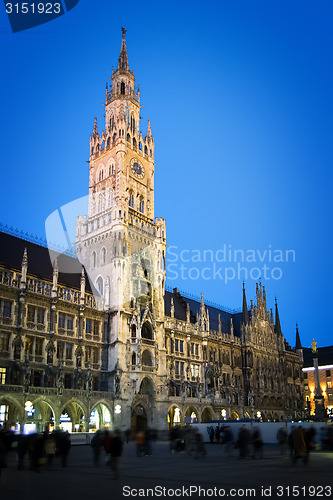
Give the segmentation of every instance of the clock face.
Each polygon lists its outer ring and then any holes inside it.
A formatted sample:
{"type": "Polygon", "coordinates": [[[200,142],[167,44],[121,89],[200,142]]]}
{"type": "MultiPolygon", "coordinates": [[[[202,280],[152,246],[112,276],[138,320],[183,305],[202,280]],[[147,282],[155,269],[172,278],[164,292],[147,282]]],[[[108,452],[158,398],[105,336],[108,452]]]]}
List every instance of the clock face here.
{"type": "Polygon", "coordinates": [[[144,176],[144,168],[140,161],[136,159],[133,159],[131,163],[131,169],[133,174],[137,177],[142,179],[144,176]]]}

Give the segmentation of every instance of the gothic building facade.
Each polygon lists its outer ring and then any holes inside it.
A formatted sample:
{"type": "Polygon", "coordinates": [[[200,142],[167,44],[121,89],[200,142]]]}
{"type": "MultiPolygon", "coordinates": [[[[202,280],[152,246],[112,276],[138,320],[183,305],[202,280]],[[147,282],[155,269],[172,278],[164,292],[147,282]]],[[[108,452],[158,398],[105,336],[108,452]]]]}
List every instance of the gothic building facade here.
{"type": "Polygon", "coordinates": [[[104,130],[99,135],[96,118],[90,140],[88,215],[78,215],[76,229],[76,258],[54,253],[42,246],[3,232],[0,280],[0,421],[11,426],[31,425],[38,428],[60,425],[69,430],[85,430],[112,425],[141,428],[147,425],[161,429],[180,423],[228,418],[257,418],[280,420],[288,416],[296,417],[302,413],[302,351],[290,348],[283,336],[276,303],[274,320],[272,311],[267,309],[265,288],[260,283],[256,288],[256,304],[248,307],[243,287],[243,312],[233,313],[206,305],[202,294],[201,301],[188,298],[175,289],[171,292],[165,289],[165,265],[166,231],[165,220],[154,216],[154,141],[149,121],[145,136],[140,130],[140,91],[135,85],[134,74],[129,68],[124,29],[118,65],[106,89],[104,130]]]}

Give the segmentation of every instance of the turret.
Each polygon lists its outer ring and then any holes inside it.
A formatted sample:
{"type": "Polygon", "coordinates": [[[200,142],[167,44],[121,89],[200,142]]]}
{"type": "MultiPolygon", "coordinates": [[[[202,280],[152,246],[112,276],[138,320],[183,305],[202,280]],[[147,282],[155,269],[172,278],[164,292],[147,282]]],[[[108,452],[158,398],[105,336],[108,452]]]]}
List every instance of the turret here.
{"type": "Polygon", "coordinates": [[[26,280],[28,264],[27,249],[25,247],[22,261],[21,272],[22,273],[20,283],[20,289],[23,290],[26,288],[26,280]]]}

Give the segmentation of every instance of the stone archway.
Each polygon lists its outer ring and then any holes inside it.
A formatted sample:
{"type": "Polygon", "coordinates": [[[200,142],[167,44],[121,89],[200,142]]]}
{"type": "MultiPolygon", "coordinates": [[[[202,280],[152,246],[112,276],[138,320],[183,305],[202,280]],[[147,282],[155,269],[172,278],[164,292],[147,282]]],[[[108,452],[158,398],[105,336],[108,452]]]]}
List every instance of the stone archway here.
{"type": "Polygon", "coordinates": [[[87,417],[86,412],[84,409],[84,405],[78,401],[74,400],[69,400],[63,407],[60,416],[60,428],[66,431],[71,432],[82,432],[86,431],[87,423],[87,417]]]}
{"type": "Polygon", "coordinates": [[[211,409],[207,407],[202,411],[201,420],[201,422],[204,423],[206,423],[213,419],[213,413],[211,409]]]}
{"type": "Polygon", "coordinates": [[[168,427],[169,429],[174,426],[180,425],[181,423],[181,412],[179,407],[177,406],[173,406],[169,409],[168,413],[167,418],[168,427]]]}
{"type": "Polygon", "coordinates": [[[15,400],[10,396],[0,396],[0,428],[4,428],[8,430],[14,430],[19,431],[21,430],[20,425],[23,421],[24,417],[24,410],[21,404],[15,400]]]}
{"type": "Polygon", "coordinates": [[[56,426],[56,412],[54,408],[53,409],[53,404],[43,397],[39,397],[31,402],[34,410],[33,415],[27,415],[28,418],[25,419],[25,425],[30,424],[34,426],[36,432],[50,431],[54,430],[56,426]]]}
{"type": "Polygon", "coordinates": [[[233,413],[232,411],[231,418],[233,420],[239,420],[239,415],[235,410],[233,413]]]}
{"type": "Polygon", "coordinates": [[[197,409],[195,407],[191,406],[189,407],[188,407],[185,413],[185,417],[184,420],[186,424],[193,423],[198,423],[199,421],[199,413],[197,409]]]}
{"type": "Polygon", "coordinates": [[[110,408],[103,402],[99,402],[93,406],[93,408],[90,414],[89,421],[89,431],[95,432],[100,429],[107,429],[111,427],[111,418],[112,412],[110,408]]]}
{"type": "Polygon", "coordinates": [[[144,377],[140,385],[139,393],[145,395],[149,396],[153,396],[155,391],[155,387],[153,381],[148,377],[144,377]]]}

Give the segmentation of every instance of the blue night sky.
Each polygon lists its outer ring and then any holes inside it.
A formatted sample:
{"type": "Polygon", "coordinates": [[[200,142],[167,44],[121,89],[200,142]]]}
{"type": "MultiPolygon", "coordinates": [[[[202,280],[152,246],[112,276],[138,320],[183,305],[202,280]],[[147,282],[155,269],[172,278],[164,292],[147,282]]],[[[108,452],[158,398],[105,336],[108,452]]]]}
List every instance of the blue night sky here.
{"type": "Polygon", "coordinates": [[[2,3],[0,32],[2,61],[1,104],[2,180],[0,218],[2,222],[39,236],[45,236],[45,220],[54,210],[88,194],[89,135],[92,131],[94,116],[98,118],[99,132],[103,127],[105,84],[117,63],[121,41],[121,27],[126,26],[129,61],[141,90],[142,118],[141,127],[145,135],[149,117],[155,141],[155,214],[167,220],[167,241],[170,246],[168,285],[198,295],[203,291],[205,298],[231,308],[241,307],[244,270],[238,278],[238,265],[247,269],[247,299],[255,298],[255,283],[260,275],[266,288],[269,309],[277,296],[283,333],[291,345],[295,344],[295,323],[298,322],[303,345],[308,347],[314,336],[319,346],[332,344],[332,325],[326,321],[332,306],[332,135],[333,97],[332,42],[333,4],[330,0],[318,2],[303,0],[269,2],[265,0],[153,2],[121,2],[81,0],[73,10],[51,22],[13,35],[2,3]],[[230,262],[221,262],[224,248],[243,251],[244,256],[255,255],[256,262],[241,262],[242,251],[230,262]],[[205,249],[211,251],[213,262],[195,262],[205,249]],[[273,262],[273,256],[285,260],[288,249],[289,262],[273,262]],[[236,277],[225,282],[225,272],[236,277]],[[214,265],[220,272],[213,278],[214,265]],[[181,278],[181,263],[186,268],[181,278]]]}

